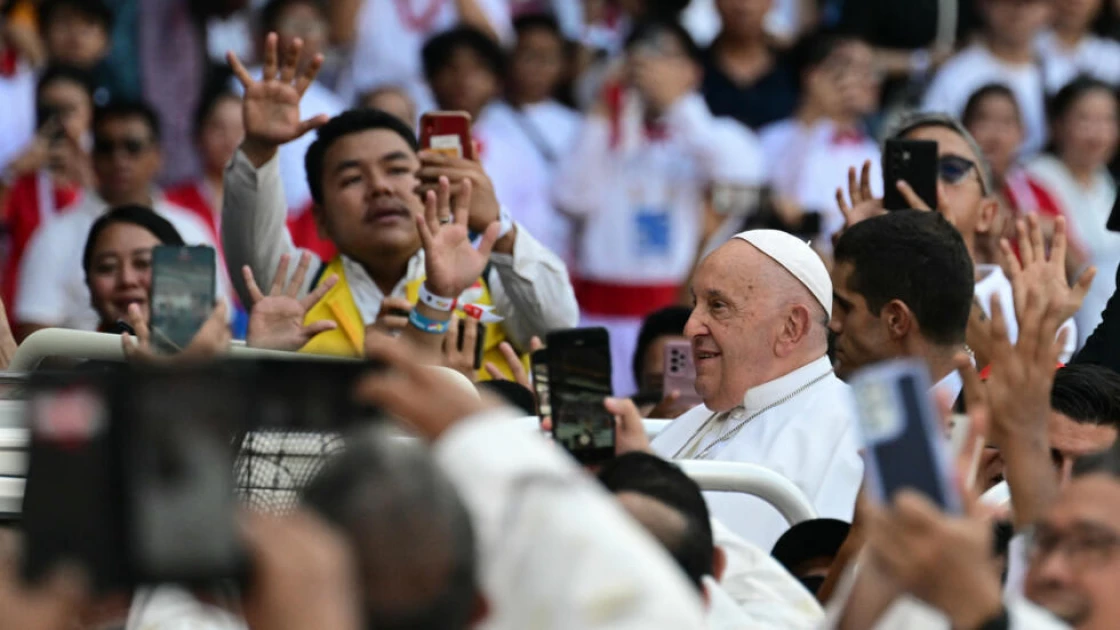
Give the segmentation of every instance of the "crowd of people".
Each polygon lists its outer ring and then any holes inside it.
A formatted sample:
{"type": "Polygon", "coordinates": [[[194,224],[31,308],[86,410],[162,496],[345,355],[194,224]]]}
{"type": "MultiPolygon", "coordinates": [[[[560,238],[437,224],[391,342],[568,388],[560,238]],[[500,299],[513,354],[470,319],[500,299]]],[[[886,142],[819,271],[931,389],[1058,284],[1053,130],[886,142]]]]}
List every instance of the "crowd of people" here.
{"type": "Polygon", "coordinates": [[[1120,3],[1111,0],[151,0],[6,0],[0,19],[1,364],[37,330],[63,328],[119,334],[129,362],[168,362],[153,340],[153,247],[201,245],[214,248],[217,306],[179,357],[194,361],[222,356],[236,339],[260,349],[376,361],[388,368],[362,380],[358,397],[395,417],[419,442],[402,442],[377,430],[352,437],[300,493],[300,507],[285,515],[246,514],[242,527],[254,575],[243,591],[222,601],[182,585],[149,585],[133,593],[91,593],[79,570],[29,585],[19,577],[20,529],[0,529],[0,630],[86,628],[446,628],[829,628],[1102,629],[1120,627],[1120,354],[1120,215],[1115,177],[1120,167],[1120,3]],[[895,359],[914,359],[928,371],[962,509],[948,510],[915,490],[874,497],[852,379],[865,368],[895,359]],[[587,468],[516,421],[539,412],[529,359],[552,331],[600,326],[609,332],[616,457],[587,468]],[[792,481],[820,517],[794,525],[762,498],[702,490],[674,461],[753,463],[792,481]],[[883,146],[892,141],[936,142],[936,198],[922,198],[911,181],[884,181],[883,146]],[[457,157],[421,144],[420,117],[436,110],[467,113],[473,145],[457,157]],[[666,391],[666,348],[681,341],[691,346],[695,391],[666,391]],[[884,209],[884,196],[897,192],[910,209],[884,209]],[[642,419],[672,421],[651,439],[642,419]]]}

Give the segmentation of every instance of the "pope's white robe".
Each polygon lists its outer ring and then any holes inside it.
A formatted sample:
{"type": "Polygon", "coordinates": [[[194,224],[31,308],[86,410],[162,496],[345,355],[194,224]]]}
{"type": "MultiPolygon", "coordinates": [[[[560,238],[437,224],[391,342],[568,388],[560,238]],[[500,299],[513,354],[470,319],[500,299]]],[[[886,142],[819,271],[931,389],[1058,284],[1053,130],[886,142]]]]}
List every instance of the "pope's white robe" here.
{"type": "MultiPolygon", "coordinates": [[[[850,388],[830,372],[831,366],[827,357],[821,358],[784,376],[749,390],[744,399],[746,418],[789,396],[818,377],[826,376],[783,403],[775,406],[752,419],[732,438],[715,446],[704,456],[696,456],[738,424],[735,420],[710,422],[697,448],[686,448],[714,413],[702,405],[687,412],[662,431],[652,443],[653,449],[662,457],[673,459],[700,459],[758,464],[771,469],[793,481],[805,494],[821,517],[851,521],[855,502],[863,477],[863,463],[860,457],[856,410],[850,388]]],[[[768,551],[789,526],[777,510],[763,500],[739,494],[710,492],[705,494],[713,515],[738,535],[768,551]]]]}

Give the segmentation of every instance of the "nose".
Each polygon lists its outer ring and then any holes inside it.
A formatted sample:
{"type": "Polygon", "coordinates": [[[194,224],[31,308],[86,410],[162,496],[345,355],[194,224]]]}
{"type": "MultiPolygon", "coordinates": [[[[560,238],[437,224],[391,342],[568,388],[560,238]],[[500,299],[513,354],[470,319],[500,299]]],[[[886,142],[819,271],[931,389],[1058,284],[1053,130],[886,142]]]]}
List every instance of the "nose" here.
{"type": "Polygon", "coordinates": [[[376,197],[392,193],[392,188],[390,184],[390,179],[387,173],[382,172],[378,169],[366,169],[366,175],[367,179],[370,183],[367,190],[367,196],[376,197]]]}
{"type": "Polygon", "coordinates": [[[134,266],[126,264],[127,265],[122,265],[121,271],[118,277],[118,284],[125,287],[131,287],[139,285],[141,281],[141,273],[134,266]]]}
{"type": "Polygon", "coordinates": [[[686,324],[684,330],[684,334],[688,339],[693,340],[697,337],[709,334],[709,330],[706,324],[703,322],[703,318],[698,309],[694,307],[686,324]]]}
{"type": "Polygon", "coordinates": [[[1058,585],[1068,583],[1072,575],[1072,570],[1064,548],[1060,544],[1044,556],[1036,559],[1031,572],[1032,582],[1058,585]]]}

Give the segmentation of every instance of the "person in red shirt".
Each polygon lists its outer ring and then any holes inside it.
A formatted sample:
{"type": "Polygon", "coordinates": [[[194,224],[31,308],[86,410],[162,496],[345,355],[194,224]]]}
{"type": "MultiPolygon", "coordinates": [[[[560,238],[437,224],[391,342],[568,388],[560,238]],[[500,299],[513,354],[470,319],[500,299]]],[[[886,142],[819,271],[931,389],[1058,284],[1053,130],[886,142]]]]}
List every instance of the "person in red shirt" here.
{"type": "Polygon", "coordinates": [[[43,146],[43,159],[39,168],[16,175],[5,196],[3,206],[3,221],[9,237],[9,250],[4,260],[0,289],[0,296],[12,313],[20,264],[27,244],[39,226],[65,210],[78,199],[82,188],[93,183],[88,151],[93,108],[93,79],[87,72],[72,67],[55,66],[47,69],[39,80],[36,95],[39,131],[35,141],[43,146]]]}

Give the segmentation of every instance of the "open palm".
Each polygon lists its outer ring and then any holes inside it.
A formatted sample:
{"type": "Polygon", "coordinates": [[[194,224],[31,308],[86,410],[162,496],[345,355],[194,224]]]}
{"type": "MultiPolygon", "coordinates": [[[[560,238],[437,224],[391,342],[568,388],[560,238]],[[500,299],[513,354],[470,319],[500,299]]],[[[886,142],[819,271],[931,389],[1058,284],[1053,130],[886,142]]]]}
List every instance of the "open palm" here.
{"type": "Polygon", "coordinates": [[[1020,252],[1020,256],[1016,257],[1007,239],[1001,239],[1000,244],[1008,277],[1012,284],[1016,314],[1021,318],[1026,308],[1026,299],[1029,289],[1037,290],[1045,301],[1053,304],[1060,314],[1063,322],[1073,316],[1080,308],[1096,274],[1095,266],[1084,270],[1072,287],[1068,282],[1065,265],[1068,242],[1066,222],[1063,216],[1056,219],[1049,253],[1036,215],[1028,215],[1028,222],[1018,221],[1016,225],[1020,252]]]}
{"type": "Polygon", "coordinates": [[[326,320],[304,325],[306,313],[337,283],[337,277],[333,276],[321,283],[317,288],[302,299],[297,297],[306,277],[310,265],[311,255],[304,253],[291,280],[286,279],[290,259],[288,255],[282,256],[268,296],[263,295],[256,282],[251,270],[247,265],[243,269],[244,279],[253,302],[249,318],[247,341],[250,346],[275,350],[295,351],[307,344],[317,334],[334,329],[336,325],[335,321],[326,320]]]}
{"type": "Polygon", "coordinates": [[[487,228],[477,250],[471,242],[467,225],[469,216],[472,190],[470,180],[464,180],[453,212],[451,208],[449,180],[443,176],[439,181],[438,192],[428,192],[425,201],[425,215],[416,217],[425,255],[426,281],[430,290],[441,297],[455,298],[477,281],[487,264],[500,228],[499,222],[494,222],[487,228]]]}
{"type": "Polygon", "coordinates": [[[278,64],[277,35],[269,34],[265,48],[265,62],[261,79],[254,80],[234,53],[230,52],[227,57],[232,69],[244,88],[243,111],[246,141],[265,146],[275,147],[292,141],[326,122],[326,116],[320,116],[301,122],[299,105],[302,97],[315,78],[322,63],[322,56],[317,56],[302,72],[298,71],[303,44],[301,40],[295,39],[285,51],[282,64],[278,64]]]}

